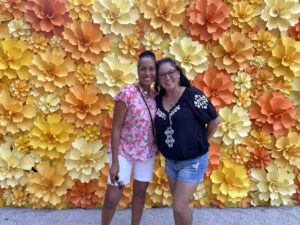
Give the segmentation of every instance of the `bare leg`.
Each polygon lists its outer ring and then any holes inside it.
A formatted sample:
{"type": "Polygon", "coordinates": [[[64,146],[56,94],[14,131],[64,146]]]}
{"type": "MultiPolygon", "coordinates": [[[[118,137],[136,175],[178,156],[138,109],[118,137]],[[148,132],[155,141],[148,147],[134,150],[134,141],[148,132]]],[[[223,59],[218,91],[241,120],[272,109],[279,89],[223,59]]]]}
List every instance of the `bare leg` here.
{"type": "Polygon", "coordinates": [[[146,193],[147,188],[149,184],[149,182],[143,182],[135,180],[134,179],[133,188],[132,207],[132,225],[139,225],[141,220],[142,215],[144,208],[146,193]]]}
{"type": "Polygon", "coordinates": [[[176,225],[192,225],[192,209],[189,208],[189,203],[192,196],[195,191],[196,191],[198,184],[193,184],[177,181],[173,197],[173,211],[176,225]]]}
{"type": "Polygon", "coordinates": [[[116,186],[115,186],[108,184],[107,190],[106,191],[105,198],[102,210],[102,215],[101,224],[104,225],[109,225],[114,215],[118,204],[122,195],[122,190],[121,190],[116,186]]]}

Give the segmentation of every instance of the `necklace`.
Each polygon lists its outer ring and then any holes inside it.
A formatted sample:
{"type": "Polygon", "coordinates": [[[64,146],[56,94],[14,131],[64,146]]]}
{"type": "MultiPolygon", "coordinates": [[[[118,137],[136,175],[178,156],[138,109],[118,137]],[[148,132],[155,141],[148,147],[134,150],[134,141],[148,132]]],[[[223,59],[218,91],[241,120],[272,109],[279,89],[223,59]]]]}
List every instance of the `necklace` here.
{"type": "Polygon", "coordinates": [[[149,94],[150,90],[151,89],[147,90],[146,90],[143,88],[138,84],[136,85],[137,87],[141,92],[143,96],[145,96],[149,94]]]}

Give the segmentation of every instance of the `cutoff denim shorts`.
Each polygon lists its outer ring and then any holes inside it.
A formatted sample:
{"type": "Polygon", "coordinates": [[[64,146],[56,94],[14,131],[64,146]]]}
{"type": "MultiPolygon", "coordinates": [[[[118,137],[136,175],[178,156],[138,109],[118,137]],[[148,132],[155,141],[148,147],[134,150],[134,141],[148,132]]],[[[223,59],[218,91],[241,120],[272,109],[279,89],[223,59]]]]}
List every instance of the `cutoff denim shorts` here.
{"type": "Polygon", "coordinates": [[[181,161],[177,160],[172,160],[166,159],[165,171],[167,176],[170,178],[175,179],[182,182],[187,183],[197,184],[203,181],[203,178],[209,163],[209,152],[208,152],[203,155],[198,157],[186,160],[181,161]]]}

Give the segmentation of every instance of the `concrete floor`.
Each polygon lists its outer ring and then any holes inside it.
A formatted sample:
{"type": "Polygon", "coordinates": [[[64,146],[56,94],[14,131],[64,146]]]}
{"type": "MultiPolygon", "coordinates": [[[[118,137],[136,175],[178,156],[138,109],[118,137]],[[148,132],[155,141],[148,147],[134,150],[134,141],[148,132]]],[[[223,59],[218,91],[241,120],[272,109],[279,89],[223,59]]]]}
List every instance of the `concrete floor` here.
{"type": "MultiPolygon", "coordinates": [[[[194,209],[194,221],[193,225],[259,225],[300,225],[300,207],[295,206],[293,207],[258,207],[246,209],[237,208],[215,209],[210,208],[194,209]]],[[[100,217],[101,209],[95,209],[87,210],[81,209],[55,210],[49,210],[45,209],[41,210],[9,208],[0,208],[0,225],[100,225],[100,217]]],[[[154,209],[147,209],[143,216],[141,225],[174,225],[171,208],[158,208],[154,209]]],[[[119,210],[115,216],[111,225],[130,225],[130,209],[119,210]]]]}

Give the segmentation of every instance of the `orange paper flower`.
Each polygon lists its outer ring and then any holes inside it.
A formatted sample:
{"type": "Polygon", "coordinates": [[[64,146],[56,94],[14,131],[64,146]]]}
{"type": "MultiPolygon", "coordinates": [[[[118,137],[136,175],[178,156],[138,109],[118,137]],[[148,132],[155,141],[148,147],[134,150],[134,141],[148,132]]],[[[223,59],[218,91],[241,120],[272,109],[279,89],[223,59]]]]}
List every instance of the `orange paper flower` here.
{"type": "Polygon", "coordinates": [[[190,5],[190,6],[187,10],[186,18],[185,19],[183,25],[185,29],[194,39],[205,42],[212,40],[217,40],[228,27],[230,23],[229,20],[229,7],[221,0],[197,0],[195,4],[190,5]]]}
{"type": "Polygon", "coordinates": [[[1,0],[0,9],[0,21],[6,21],[11,20],[14,18],[22,18],[23,14],[25,11],[25,7],[24,2],[26,1],[20,0],[1,0]]]}
{"type": "Polygon", "coordinates": [[[299,19],[297,24],[294,25],[296,26],[291,27],[288,31],[289,35],[294,38],[294,39],[299,41],[300,39],[300,19],[299,19]]]}
{"type": "Polygon", "coordinates": [[[268,133],[273,133],[276,137],[284,134],[291,126],[296,117],[296,110],[291,101],[280,92],[269,93],[265,94],[258,99],[256,106],[252,106],[249,110],[250,118],[254,120],[255,125],[259,127],[264,131],[268,133]]]}
{"type": "Polygon", "coordinates": [[[217,143],[213,142],[210,142],[209,155],[209,164],[205,174],[206,177],[209,177],[213,170],[217,169],[220,162],[220,147],[217,143]]]}
{"type": "Polygon", "coordinates": [[[73,21],[71,25],[66,26],[63,33],[64,43],[65,50],[71,54],[72,58],[79,60],[82,59],[86,62],[90,62],[95,64],[99,63],[102,59],[102,53],[110,50],[110,46],[108,38],[104,37],[103,33],[100,31],[100,27],[97,25],[87,21],[83,22],[79,21],[73,21]]]}
{"type": "Polygon", "coordinates": [[[247,164],[247,167],[248,169],[253,168],[266,168],[269,164],[271,161],[271,156],[270,152],[266,149],[262,148],[257,148],[252,151],[251,151],[249,160],[247,164]]]}
{"type": "Polygon", "coordinates": [[[78,180],[79,181],[76,181],[74,185],[68,192],[68,198],[71,203],[72,207],[79,208],[86,208],[86,209],[95,207],[97,202],[98,198],[95,193],[96,192],[97,182],[96,180],[93,180],[88,183],[82,183],[78,180]]]}
{"type": "Polygon", "coordinates": [[[88,124],[99,124],[100,115],[103,108],[105,108],[103,100],[97,94],[98,91],[95,85],[85,85],[84,87],[79,85],[75,85],[69,89],[71,91],[65,95],[65,100],[62,104],[61,109],[63,111],[64,115],[68,122],[74,123],[76,126],[81,128],[88,124]]]}
{"type": "Polygon", "coordinates": [[[229,75],[224,71],[217,70],[216,68],[210,68],[202,75],[200,75],[196,76],[196,77],[192,83],[193,85],[203,91],[207,97],[209,97],[213,105],[218,109],[231,104],[233,97],[234,84],[229,75]]]}
{"type": "Polygon", "coordinates": [[[26,15],[27,22],[31,24],[33,29],[37,31],[42,31],[48,34],[52,34],[53,33],[57,35],[61,34],[68,19],[65,6],[66,0],[28,0],[25,6],[27,10],[26,15]]]}

